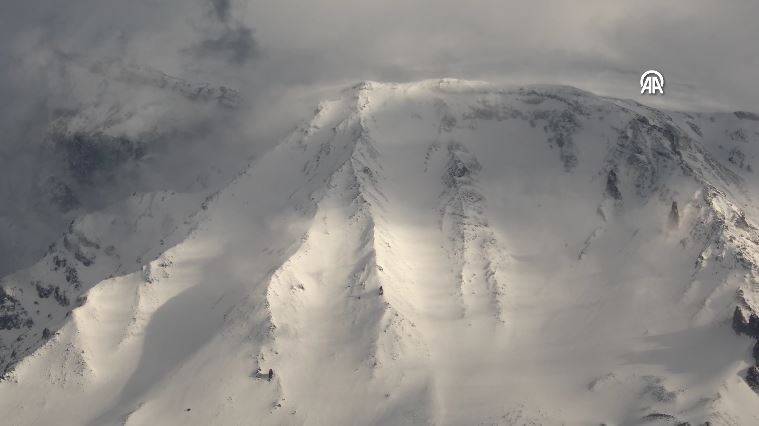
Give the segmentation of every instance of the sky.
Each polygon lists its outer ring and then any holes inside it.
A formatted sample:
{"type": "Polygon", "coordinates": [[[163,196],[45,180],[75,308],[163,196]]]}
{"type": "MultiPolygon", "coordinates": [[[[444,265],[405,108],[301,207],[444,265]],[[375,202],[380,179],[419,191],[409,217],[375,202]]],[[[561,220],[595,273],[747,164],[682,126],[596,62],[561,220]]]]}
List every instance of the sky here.
{"type": "Polygon", "coordinates": [[[0,250],[20,246],[31,232],[52,234],[57,226],[36,229],[59,215],[40,206],[35,197],[61,181],[68,185],[84,210],[96,208],[129,192],[168,189],[186,190],[213,184],[214,174],[198,171],[215,169],[222,180],[277,142],[300,119],[307,119],[320,99],[332,97],[338,89],[366,80],[403,82],[431,78],[463,78],[503,84],[567,84],[607,96],[635,99],[655,106],[692,111],[759,111],[759,23],[759,1],[735,0],[727,3],[701,0],[633,1],[357,0],[5,0],[0,3],[0,99],[0,200],[0,250]],[[119,163],[120,175],[92,175],[88,181],[66,169],[66,155],[71,153],[72,135],[99,132],[149,143],[150,149],[141,164],[119,163]],[[658,97],[639,96],[639,75],[650,68],[664,73],[666,95],[658,97]],[[215,101],[220,89],[235,94],[233,102],[215,101]],[[209,98],[193,94],[201,87],[213,91],[209,98]]]}
{"type": "Polygon", "coordinates": [[[367,78],[381,80],[412,80],[421,78],[454,77],[525,83],[563,83],[618,97],[638,97],[638,78],[642,71],[653,68],[663,72],[669,86],[666,100],[674,107],[686,109],[757,109],[759,105],[759,86],[753,82],[759,71],[758,25],[759,1],[731,2],[729,8],[718,2],[698,1],[655,1],[617,2],[609,1],[557,2],[451,1],[332,1],[307,3],[283,1],[248,3],[243,14],[257,32],[262,49],[271,51],[273,60],[287,70],[279,77],[298,84],[367,78]]]}
{"type": "Polygon", "coordinates": [[[667,96],[643,101],[667,103],[682,109],[736,109],[759,110],[759,86],[754,81],[759,73],[759,24],[759,2],[736,0],[728,4],[711,1],[547,1],[355,0],[132,0],[71,0],[63,4],[52,0],[6,0],[0,6],[0,49],[3,66],[13,70],[0,84],[18,86],[16,74],[23,74],[27,89],[48,96],[68,89],[60,74],[75,65],[106,58],[149,67],[177,76],[236,87],[252,102],[263,94],[280,97],[286,92],[305,92],[363,80],[406,81],[427,78],[450,77],[522,83],[562,83],[618,97],[637,97],[639,73],[653,67],[665,74],[667,96]]]}

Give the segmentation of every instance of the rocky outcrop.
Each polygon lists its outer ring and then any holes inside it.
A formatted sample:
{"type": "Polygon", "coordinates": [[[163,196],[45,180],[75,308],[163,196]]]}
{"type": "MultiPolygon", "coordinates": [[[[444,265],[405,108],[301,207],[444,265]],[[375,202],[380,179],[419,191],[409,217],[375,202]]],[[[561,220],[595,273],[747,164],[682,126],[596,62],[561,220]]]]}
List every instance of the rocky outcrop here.
{"type": "MultiPolygon", "coordinates": [[[[168,200],[194,199],[196,196],[164,195],[158,200],[153,196],[136,197],[121,208],[134,211],[135,217],[121,217],[105,211],[82,217],[70,225],[67,232],[55,243],[50,246],[47,255],[33,267],[8,276],[0,281],[0,376],[9,373],[18,361],[41,346],[61,328],[73,310],[87,302],[86,293],[93,285],[116,275],[132,273],[142,267],[143,262],[150,261],[164,250],[182,239],[193,226],[193,221],[171,217],[169,211],[161,211],[168,200]]],[[[196,210],[201,210],[199,201],[191,203],[196,210]]]]}
{"type": "Polygon", "coordinates": [[[618,178],[616,172],[611,168],[607,174],[606,185],[606,195],[613,199],[618,201],[622,200],[622,196],[621,192],[618,187],[618,178]]]}
{"type": "Polygon", "coordinates": [[[759,121],[759,115],[756,114],[751,112],[741,111],[735,111],[734,114],[738,119],[746,120],[759,121]]]}
{"type": "Polygon", "coordinates": [[[0,330],[8,330],[24,328],[30,328],[33,324],[33,320],[28,315],[26,311],[16,298],[6,293],[4,289],[0,286],[0,330]]]}
{"type": "Polygon", "coordinates": [[[743,334],[759,340],[759,316],[745,308],[737,306],[734,312],[732,325],[737,334],[743,334]]]}
{"type": "Polygon", "coordinates": [[[747,371],[745,379],[747,384],[751,387],[752,391],[753,390],[759,394],[759,366],[754,366],[750,367],[747,371]]]}
{"type": "Polygon", "coordinates": [[[461,144],[452,142],[447,146],[447,159],[442,180],[445,188],[443,193],[440,211],[441,230],[447,235],[451,254],[451,262],[455,267],[464,310],[478,310],[487,312],[499,322],[503,322],[503,304],[504,284],[499,272],[503,250],[490,227],[485,213],[486,199],[478,187],[478,176],[482,169],[481,162],[461,144]]]}
{"type": "Polygon", "coordinates": [[[675,228],[679,225],[680,217],[677,201],[673,200],[671,206],[669,216],[669,221],[670,227],[675,228]]]}

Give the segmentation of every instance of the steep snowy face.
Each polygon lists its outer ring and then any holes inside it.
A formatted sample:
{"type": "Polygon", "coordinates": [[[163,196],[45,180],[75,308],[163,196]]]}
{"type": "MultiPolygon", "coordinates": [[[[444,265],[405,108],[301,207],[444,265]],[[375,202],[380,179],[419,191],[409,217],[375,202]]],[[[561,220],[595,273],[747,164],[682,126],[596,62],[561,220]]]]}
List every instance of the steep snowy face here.
{"type": "Polygon", "coordinates": [[[689,114],[658,111],[631,102],[602,98],[572,88],[541,86],[504,89],[477,82],[442,80],[408,84],[361,83],[318,107],[313,118],[210,199],[176,193],[135,198],[118,207],[134,212],[132,223],[114,223],[107,210],[80,218],[37,265],[4,278],[0,300],[0,367],[7,373],[0,385],[0,408],[15,422],[57,422],[64,409],[71,424],[482,424],[694,423],[749,424],[759,421],[759,373],[750,350],[759,334],[757,198],[759,186],[752,168],[759,154],[759,118],[751,114],[689,114]]]}

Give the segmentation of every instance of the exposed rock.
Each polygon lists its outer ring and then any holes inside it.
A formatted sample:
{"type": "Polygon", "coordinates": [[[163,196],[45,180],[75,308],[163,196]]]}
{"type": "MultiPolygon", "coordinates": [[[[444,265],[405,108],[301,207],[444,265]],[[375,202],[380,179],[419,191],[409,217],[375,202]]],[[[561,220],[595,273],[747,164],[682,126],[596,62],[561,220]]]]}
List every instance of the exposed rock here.
{"type": "Polygon", "coordinates": [[[651,413],[641,418],[641,423],[658,423],[673,424],[677,424],[677,418],[671,415],[662,413],[651,413]]]}
{"type": "Polygon", "coordinates": [[[751,112],[741,111],[735,111],[734,114],[737,118],[747,120],[759,121],[759,115],[756,114],[751,112]]]}
{"type": "Polygon", "coordinates": [[[759,317],[754,313],[747,312],[744,308],[737,306],[734,312],[732,325],[735,332],[739,334],[745,334],[759,340],[759,317]]]}
{"type": "Polygon", "coordinates": [[[62,291],[59,287],[55,287],[54,294],[54,298],[60,306],[69,306],[70,302],[67,295],[66,295],[65,291],[62,291]]]}
{"type": "Polygon", "coordinates": [[[53,293],[54,289],[53,285],[43,286],[41,282],[38,281],[34,283],[39,298],[47,298],[53,293]]]}
{"type": "Polygon", "coordinates": [[[65,280],[75,288],[79,288],[81,284],[81,283],[79,279],[77,270],[74,268],[67,266],[65,269],[65,280]]]}
{"type": "Polygon", "coordinates": [[[704,137],[703,136],[701,129],[695,124],[689,121],[690,122],[686,122],[693,131],[695,133],[700,137],[704,137]]]}
{"type": "Polygon", "coordinates": [[[91,184],[95,175],[100,174],[107,175],[106,178],[114,176],[115,171],[122,165],[128,162],[140,160],[147,153],[145,144],[120,137],[115,137],[100,133],[87,134],[83,133],[75,133],[73,134],[59,134],[53,135],[53,141],[57,150],[62,153],[72,177],[80,184],[91,184]]]}
{"type": "Polygon", "coordinates": [[[65,267],[67,264],[66,258],[62,258],[57,255],[54,255],[52,260],[53,264],[53,268],[52,269],[53,271],[57,271],[61,268],[65,267]]]}
{"type": "Polygon", "coordinates": [[[83,266],[91,266],[94,260],[94,257],[90,258],[83,254],[81,251],[78,250],[74,252],[74,256],[76,260],[80,262],[83,266]]]}
{"type": "Polygon", "coordinates": [[[741,150],[737,148],[733,148],[729,153],[728,161],[733,164],[740,168],[744,168],[745,166],[746,156],[741,150]]]}
{"type": "Polygon", "coordinates": [[[669,222],[671,227],[676,228],[679,224],[680,217],[677,203],[674,199],[672,202],[670,211],[669,216],[669,222]]]}
{"type": "Polygon", "coordinates": [[[731,132],[728,132],[728,136],[731,140],[741,142],[747,142],[747,136],[745,130],[741,128],[739,128],[731,132]]]}
{"type": "Polygon", "coordinates": [[[75,303],[76,306],[79,307],[84,305],[87,301],[87,295],[85,294],[86,295],[82,295],[76,298],[75,303]]]}
{"type": "Polygon", "coordinates": [[[548,122],[546,129],[549,134],[549,142],[556,144],[560,150],[560,155],[565,171],[570,172],[578,165],[578,160],[575,146],[573,141],[572,136],[580,126],[574,110],[564,110],[559,113],[555,113],[549,114],[547,118],[548,122]]]}
{"type": "Polygon", "coordinates": [[[616,200],[621,200],[622,198],[621,192],[618,188],[618,178],[616,173],[613,168],[607,173],[606,190],[606,194],[612,198],[616,200]]]}
{"type": "Polygon", "coordinates": [[[751,366],[747,371],[745,379],[746,383],[751,387],[751,389],[758,393],[759,393],[759,366],[751,366]]]}
{"type": "Polygon", "coordinates": [[[4,288],[0,286],[0,330],[5,330],[18,329],[22,327],[30,328],[33,324],[33,321],[28,316],[26,311],[17,299],[7,294],[4,288]]]}
{"type": "MultiPolygon", "coordinates": [[[[220,106],[228,108],[237,108],[242,101],[241,95],[234,89],[223,86],[214,86],[207,83],[198,83],[185,80],[148,67],[125,66],[119,61],[98,61],[89,68],[92,72],[127,83],[176,93],[192,101],[207,102],[217,102],[220,106]]],[[[243,30],[242,36],[246,35],[243,30]]]]}
{"type": "Polygon", "coordinates": [[[665,387],[661,378],[654,376],[644,376],[642,378],[645,383],[642,393],[648,396],[658,402],[671,402],[675,400],[677,396],[677,393],[669,390],[665,387]]]}

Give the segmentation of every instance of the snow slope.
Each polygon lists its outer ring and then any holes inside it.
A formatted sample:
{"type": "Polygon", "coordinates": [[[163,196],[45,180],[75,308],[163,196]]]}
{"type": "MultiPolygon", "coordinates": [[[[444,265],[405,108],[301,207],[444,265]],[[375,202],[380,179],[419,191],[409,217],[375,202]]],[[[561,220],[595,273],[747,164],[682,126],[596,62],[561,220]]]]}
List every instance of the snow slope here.
{"type": "Polygon", "coordinates": [[[115,207],[134,219],[121,224],[106,210],[80,218],[38,264],[3,278],[0,308],[0,367],[7,373],[0,385],[0,409],[10,424],[673,424],[753,424],[759,422],[759,399],[750,386],[753,338],[759,338],[757,198],[759,189],[752,167],[759,152],[759,117],[749,114],[691,114],[666,112],[565,87],[537,86],[508,89],[477,82],[437,80],[410,84],[362,83],[319,105],[313,118],[210,199],[167,192],[130,199],[115,207]],[[271,383],[257,369],[276,372],[271,383]]]}

